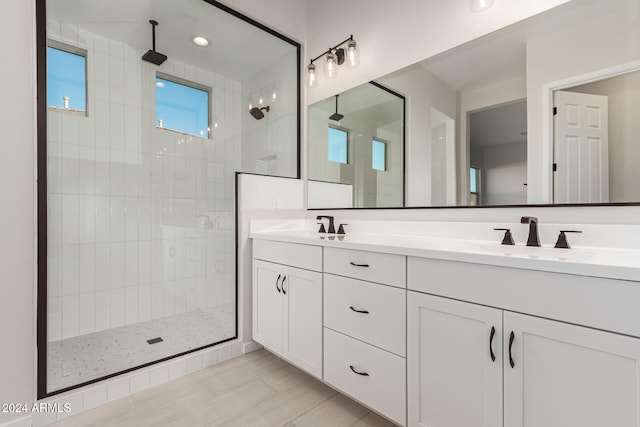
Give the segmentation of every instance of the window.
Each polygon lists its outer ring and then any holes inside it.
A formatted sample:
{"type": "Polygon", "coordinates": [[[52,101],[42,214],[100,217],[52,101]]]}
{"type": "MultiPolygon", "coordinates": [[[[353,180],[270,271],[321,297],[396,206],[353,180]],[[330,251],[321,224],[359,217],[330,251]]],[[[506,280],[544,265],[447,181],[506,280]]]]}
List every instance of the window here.
{"type": "Polygon", "coordinates": [[[378,140],[372,139],[372,168],[376,170],[382,171],[386,171],[386,143],[378,140]]]}
{"type": "Polygon", "coordinates": [[[86,112],[87,87],[86,72],[86,51],[74,47],[50,40],[47,49],[47,105],[50,107],[86,112]]]}
{"type": "Polygon", "coordinates": [[[334,162],[345,164],[348,164],[348,132],[344,130],[331,127],[328,128],[328,160],[334,162]]]}
{"type": "Polygon", "coordinates": [[[474,206],[478,205],[479,191],[480,169],[475,167],[470,167],[470,182],[469,186],[470,190],[470,204],[474,206]]]}
{"type": "Polygon", "coordinates": [[[186,82],[180,79],[158,74],[156,81],[156,124],[157,128],[163,128],[198,136],[208,138],[210,133],[209,118],[209,89],[194,83],[186,82]]]}

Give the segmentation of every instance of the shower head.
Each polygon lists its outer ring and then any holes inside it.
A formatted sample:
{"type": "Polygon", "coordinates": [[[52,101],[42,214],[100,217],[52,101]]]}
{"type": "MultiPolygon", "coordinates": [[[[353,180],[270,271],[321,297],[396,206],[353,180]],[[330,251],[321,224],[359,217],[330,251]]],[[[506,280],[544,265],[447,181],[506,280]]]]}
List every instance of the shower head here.
{"type": "Polygon", "coordinates": [[[340,95],[335,95],[336,110],[337,111],[328,118],[334,121],[339,121],[345,116],[343,115],[338,113],[338,96],[340,95]]]}
{"type": "Polygon", "coordinates": [[[152,63],[159,66],[165,61],[167,60],[167,56],[163,54],[158,52],[155,50],[156,46],[155,37],[155,28],[158,24],[158,22],[154,20],[150,20],[149,22],[152,26],[152,46],[153,48],[149,50],[142,56],[142,60],[152,63]]]}
{"type": "Polygon", "coordinates": [[[256,107],[251,108],[249,112],[255,119],[259,120],[263,118],[264,114],[262,110],[264,110],[269,113],[270,108],[269,106],[265,106],[260,108],[256,107]]]}

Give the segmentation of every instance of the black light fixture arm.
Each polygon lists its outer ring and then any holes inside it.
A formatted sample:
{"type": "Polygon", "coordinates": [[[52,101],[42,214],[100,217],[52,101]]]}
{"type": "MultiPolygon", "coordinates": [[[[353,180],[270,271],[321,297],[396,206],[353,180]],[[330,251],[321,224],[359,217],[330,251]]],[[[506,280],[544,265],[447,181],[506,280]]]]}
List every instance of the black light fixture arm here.
{"type": "Polygon", "coordinates": [[[334,51],[342,45],[348,42],[353,40],[353,35],[350,35],[350,37],[334,46],[335,47],[330,48],[316,57],[310,60],[310,64],[312,64],[317,60],[325,55],[334,51]]]}
{"type": "Polygon", "coordinates": [[[156,51],[156,33],[155,28],[158,24],[158,22],[154,20],[150,20],[149,22],[152,26],[152,47],[153,51],[156,51]]]}

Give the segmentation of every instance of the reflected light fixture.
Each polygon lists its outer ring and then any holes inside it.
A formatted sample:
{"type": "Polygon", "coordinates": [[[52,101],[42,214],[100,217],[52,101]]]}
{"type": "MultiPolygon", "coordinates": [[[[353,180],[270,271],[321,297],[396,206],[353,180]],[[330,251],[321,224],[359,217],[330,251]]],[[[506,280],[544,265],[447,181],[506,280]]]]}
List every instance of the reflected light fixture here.
{"type": "Polygon", "coordinates": [[[323,57],[325,58],[323,73],[325,78],[332,79],[337,77],[338,67],[346,62],[349,67],[357,67],[359,64],[359,53],[356,42],[351,34],[350,37],[335,46],[330,48],[318,56],[312,59],[307,67],[307,75],[306,82],[309,87],[316,87],[318,83],[318,78],[316,66],[314,62],[323,57]]]}
{"type": "Polygon", "coordinates": [[[208,39],[202,36],[194,36],[192,39],[193,43],[199,46],[204,47],[209,45],[209,43],[208,39]]]}
{"type": "Polygon", "coordinates": [[[495,0],[471,0],[470,2],[469,9],[473,12],[480,12],[484,11],[488,9],[493,5],[494,1],[495,0]]]}

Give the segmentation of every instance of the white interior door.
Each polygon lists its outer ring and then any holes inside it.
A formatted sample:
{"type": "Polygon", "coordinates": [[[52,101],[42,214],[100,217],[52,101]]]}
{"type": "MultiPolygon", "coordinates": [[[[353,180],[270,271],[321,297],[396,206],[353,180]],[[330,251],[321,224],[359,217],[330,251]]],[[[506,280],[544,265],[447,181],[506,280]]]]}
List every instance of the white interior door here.
{"type": "Polygon", "coordinates": [[[554,91],[556,111],[554,126],[554,161],[556,168],[554,175],[554,203],[603,203],[609,201],[608,132],[608,98],[604,96],[562,91],[554,91]]]}

